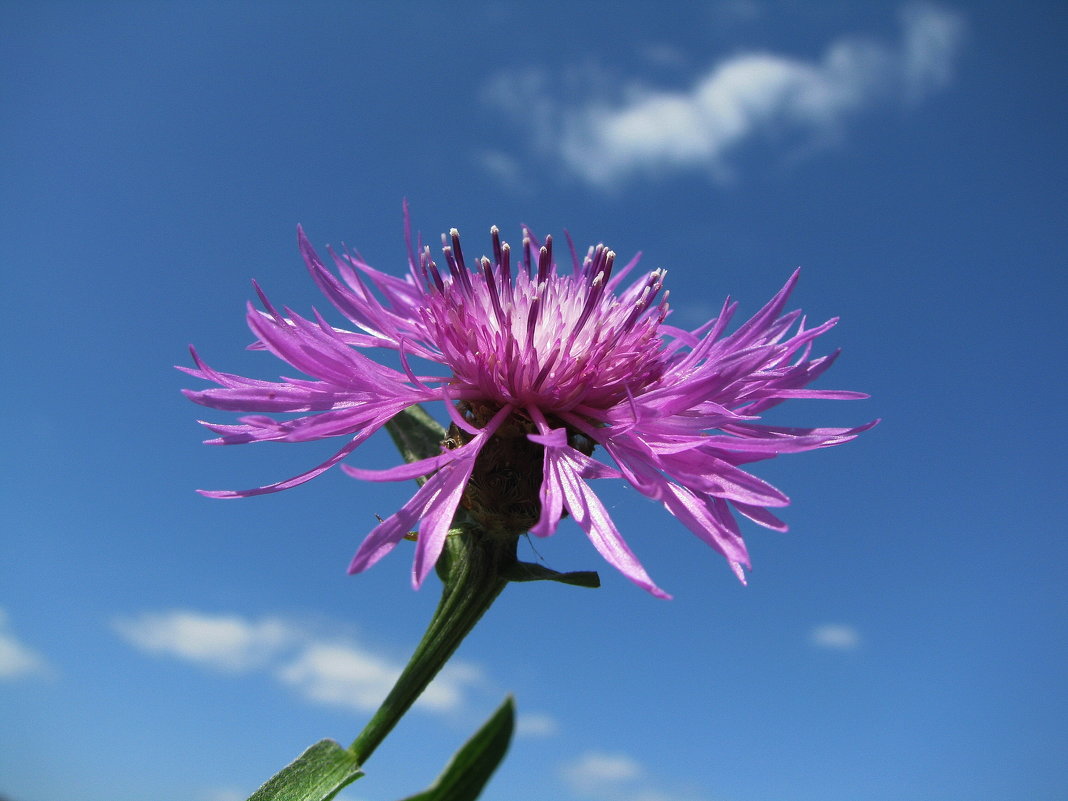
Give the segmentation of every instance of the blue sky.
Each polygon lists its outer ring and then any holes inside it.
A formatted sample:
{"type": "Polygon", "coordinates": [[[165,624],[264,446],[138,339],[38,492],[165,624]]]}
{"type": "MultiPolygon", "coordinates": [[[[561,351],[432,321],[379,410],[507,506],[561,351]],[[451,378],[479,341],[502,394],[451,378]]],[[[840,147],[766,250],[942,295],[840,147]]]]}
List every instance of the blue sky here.
{"type": "MultiPolygon", "coordinates": [[[[390,801],[421,789],[508,692],[516,694],[521,726],[510,756],[484,796],[491,801],[784,801],[1062,799],[1068,795],[1064,474],[1068,120],[1065,5],[733,2],[699,4],[319,3],[0,3],[0,224],[4,313],[3,533],[0,540],[0,793],[16,801],[237,801],[315,739],[352,739],[413,647],[437,599],[434,584],[411,591],[409,554],[399,551],[357,578],[344,571],[363,534],[411,495],[410,485],[363,486],[336,471],[287,493],[235,502],[205,500],[194,488],[244,488],[290,476],[326,458],[331,443],[222,449],[201,446],[200,410],[180,396],[191,341],[219,369],[274,379],[282,365],[249,351],[243,311],[255,277],[278,304],[325,311],[295,249],[298,222],[317,246],[347,243],[385,271],[403,270],[402,197],[426,238],[456,225],[473,255],[488,247],[491,224],[515,240],[521,225],[642,255],[646,267],[667,267],[676,323],[698,326],[730,295],[753,312],[801,265],[795,301],[814,320],[843,319],[821,342],[844,353],[820,386],[869,391],[867,402],[798,402],[776,418],[790,425],[883,424],[846,446],[764,463],[757,472],[792,496],[788,534],[745,528],[754,563],[748,587],[667,513],[622,487],[597,488],[650,573],[676,600],[656,601],[613,572],[572,524],[522,554],[561,570],[599,569],[600,590],[534,584],[510,587],[457,654],[453,664],[342,797],[347,801],[390,801]]],[[[353,463],[380,468],[396,460],[385,436],[361,447],[353,463]]]]}

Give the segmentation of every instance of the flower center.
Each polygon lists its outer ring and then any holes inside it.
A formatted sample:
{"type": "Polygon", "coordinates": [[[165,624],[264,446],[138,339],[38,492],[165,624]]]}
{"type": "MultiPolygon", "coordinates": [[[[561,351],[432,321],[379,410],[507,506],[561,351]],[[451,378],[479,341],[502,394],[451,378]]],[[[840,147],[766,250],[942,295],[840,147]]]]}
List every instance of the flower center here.
{"type": "Polygon", "coordinates": [[[500,242],[496,227],[492,231],[495,261],[482,257],[479,271],[473,274],[464,264],[456,229],[443,247],[450,274],[442,278],[426,247],[420,260],[428,291],[428,303],[422,314],[425,325],[459,382],[477,389],[482,396],[521,407],[535,406],[545,412],[560,412],[582,406],[603,410],[660,378],[666,363],[657,329],[667,313],[667,293],[653,305],[663,285],[664,271],[656,269],[617,296],[611,276],[616,254],[602,245],[590,249],[572,275],[560,275],[552,259],[552,238],[539,247],[528,234],[524,239],[524,265],[512,275],[509,245],[500,242]]]}

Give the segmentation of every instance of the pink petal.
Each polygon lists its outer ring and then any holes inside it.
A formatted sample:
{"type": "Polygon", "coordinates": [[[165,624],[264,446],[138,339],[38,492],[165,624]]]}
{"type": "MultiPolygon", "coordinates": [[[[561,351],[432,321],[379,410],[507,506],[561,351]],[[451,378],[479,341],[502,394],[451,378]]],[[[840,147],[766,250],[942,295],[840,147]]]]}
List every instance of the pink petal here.
{"type": "Polygon", "coordinates": [[[568,510],[604,559],[634,583],[659,598],[670,599],[670,595],[659,588],[648,575],[637,558],[624,541],[603,504],[597,496],[581,478],[576,463],[564,449],[553,449],[555,468],[552,472],[553,480],[556,484],[554,490],[562,495],[568,510]]]}
{"type": "Polygon", "coordinates": [[[313,469],[300,474],[289,479],[260,487],[241,491],[220,491],[196,490],[201,494],[207,497],[222,499],[249,497],[276,492],[299,485],[321,474],[343,459],[386,422],[392,415],[380,418],[358,434],[348,443],[330,458],[313,469]]]}

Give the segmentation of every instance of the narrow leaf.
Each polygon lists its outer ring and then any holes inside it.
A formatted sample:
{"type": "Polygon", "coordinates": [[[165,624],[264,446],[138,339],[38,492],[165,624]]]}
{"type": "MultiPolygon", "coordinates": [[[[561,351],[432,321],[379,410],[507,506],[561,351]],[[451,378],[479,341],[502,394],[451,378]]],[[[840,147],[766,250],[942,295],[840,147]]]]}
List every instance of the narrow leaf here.
{"type": "Polygon", "coordinates": [[[247,801],[331,801],[339,791],[363,774],[354,755],[332,740],[324,739],[311,746],[295,760],[272,777],[250,797],[247,801]]]}
{"type": "Polygon", "coordinates": [[[455,755],[432,786],[423,792],[405,799],[405,801],[475,801],[503,758],[508,748],[514,727],[514,700],[509,696],[489,720],[455,755]]]}
{"type": "Polygon", "coordinates": [[[592,588],[600,588],[599,574],[595,571],[579,571],[562,573],[534,563],[522,562],[516,562],[501,571],[502,578],[518,582],[548,580],[571,585],[592,588]]]}

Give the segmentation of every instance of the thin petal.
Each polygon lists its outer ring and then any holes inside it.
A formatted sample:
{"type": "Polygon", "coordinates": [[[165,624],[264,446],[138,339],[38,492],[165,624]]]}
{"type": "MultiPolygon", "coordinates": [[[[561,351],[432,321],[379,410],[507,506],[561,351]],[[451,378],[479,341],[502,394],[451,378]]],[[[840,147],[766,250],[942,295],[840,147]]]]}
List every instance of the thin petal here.
{"type": "Polygon", "coordinates": [[[761,526],[775,531],[786,532],[788,528],[787,524],[765,509],[760,507],[735,502],[731,504],[737,509],[739,513],[761,526]]]}
{"type": "Polygon", "coordinates": [[[380,418],[369,425],[329,459],[311,470],[305,472],[286,480],[256,488],[239,491],[221,491],[197,490],[200,494],[211,498],[226,499],[256,496],[275,492],[294,487],[318,476],[342,460],[360,444],[387,422],[391,415],[380,418]]]}
{"type": "Polygon", "coordinates": [[[530,530],[535,536],[548,537],[555,533],[563,513],[563,495],[560,489],[561,481],[559,473],[559,462],[563,459],[558,450],[546,447],[544,452],[543,463],[543,479],[539,492],[539,498],[541,509],[539,520],[530,530]]]}
{"type": "Polygon", "coordinates": [[[716,506],[718,499],[703,499],[686,488],[670,482],[666,482],[668,491],[663,498],[665,507],[690,530],[724,556],[730,561],[749,566],[750,562],[745,544],[728,510],[721,509],[716,506]]]}
{"type": "Polygon", "coordinates": [[[348,475],[358,480],[371,481],[400,481],[414,479],[431,474],[457,458],[461,449],[457,449],[424,459],[383,470],[371,470],[359,468],[344,464],[341,469],[348,475]]]}
{"type": "Polygon", "coordinates": [[[348,569],[349,574],[361,572],[372,566],[389,552],[414,526],[440,491],[440,473],[432,477],[395,513],[375,527],[362,542],[352,560],[348,569]]]}
{"type": "Polygon", "coordinates": [[[556,462],[557,469],[555,477],[559,483],[557,489],[562,495],[568,510],[604,559],[634,583],[656,597],[666,599],[672,598],[654,583],[621,536],[603,504],[597,496],[581,478],[575,464],[564,453],[556,462]]]}
{"type": "MultiPolygon", "coordinates": [[[[392,549],[412,528],[416,521],[423,519],[413,567],[413,584],[418,588],[439,557],[453,517],[480,450],[484,444],[511,412],[513,408],[505,405],[473,439],[460,448],[441,455],[452,459],[429,478],[429,479],[399,511],[375,527],[360,546],[349,567],[349,573],[361,572],[374,564],[392,549]]],[[[423,464],[441,457],[432,457],[423,464]]]]}
{"type": "Polygon", "coordinates": [[[419,533],[412,573],[413,586],[418,589],[434,566],[440,555],[465,487],[470,478],[478,451],[474,449],[468,457],[449,464],[436,475],[442,476],[440,493],[436,495],[425,514],[419,533]]]}

